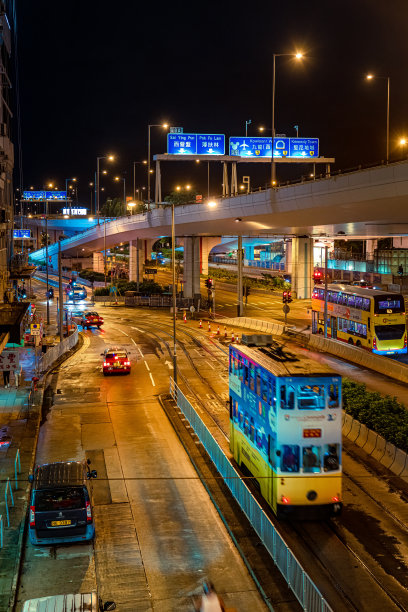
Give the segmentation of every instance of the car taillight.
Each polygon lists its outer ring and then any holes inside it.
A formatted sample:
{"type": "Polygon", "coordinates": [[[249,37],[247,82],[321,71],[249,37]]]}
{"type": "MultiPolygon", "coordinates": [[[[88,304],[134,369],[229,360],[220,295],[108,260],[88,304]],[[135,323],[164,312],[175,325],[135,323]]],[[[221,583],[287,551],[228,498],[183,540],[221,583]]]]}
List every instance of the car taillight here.
{"type": "Polygon", "coordinates": [[[404,348],[408,347],[407,346],[407,337],[405,334],[404,339],[404,348]]]}
{"type": "Polygon", "coordinates": [[[108,364],[109,363],[105,362],[103,364],[104,367],[108,366],[108,364]]]}
{"type": "Polygon", "coordinates": [[[282,495],[281,500],[283,504],[289,504],[289,499],[285,496],[282,495]]]}
{"type": "Polygon", "coordinates": [[[35,506],[30,506],[29,521],[30,528],[31,527],[35,527],[35,506]]]}
{"type": "Polygon", "coordinates": [[[338,493],[337,496],[333,496],[332,499],[333,502],[336,503],[340,501],[340,496],[338,493]]]}
{"type": "Polygon", "coordinates": [[[125,360],[124,365],[126,365],[130,366],[130,361],[126,361],[125,360]]]}
{"type": "Polygon", "coordinates": [[[88,500],[86,503],[87,524],[92,522],[92,515],[90,503],[88,500]]]}

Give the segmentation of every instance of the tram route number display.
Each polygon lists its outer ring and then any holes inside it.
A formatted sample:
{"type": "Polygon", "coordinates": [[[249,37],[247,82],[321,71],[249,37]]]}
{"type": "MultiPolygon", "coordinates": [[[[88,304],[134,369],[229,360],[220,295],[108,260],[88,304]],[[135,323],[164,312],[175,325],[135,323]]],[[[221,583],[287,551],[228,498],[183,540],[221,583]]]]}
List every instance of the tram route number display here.
{"type": "Polygon", "coordinates": [[[322,430],[320,429],[304,429],[303,432],[303,438],[320,438],[322,434],[322,430]]]}

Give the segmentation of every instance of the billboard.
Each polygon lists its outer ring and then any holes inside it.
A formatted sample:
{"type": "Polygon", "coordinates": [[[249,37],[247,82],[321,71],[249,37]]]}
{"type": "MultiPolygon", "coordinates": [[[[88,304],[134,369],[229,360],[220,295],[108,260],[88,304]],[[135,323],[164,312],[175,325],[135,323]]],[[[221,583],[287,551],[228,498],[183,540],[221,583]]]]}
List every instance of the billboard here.
{"type": "Polygon", "coordinates": [[[26,200],[67,200],[67,191],[36,191],[30,190],[23,192],[23,199],[26,200]]]}
{"type": "Polygon", "coordinates": [[[220,134],[196,134],[174,133],[168,133],[167,138],[167,153],[173,155],[225,155],[225,136],[220,134]]]}
{"type": "MultiPolygon", "coordinates": [[[[319,156],[319,138],[291,138],[275,136],[273,141],[274,149],[274,158],[315,158],[319,156]]],[[[272,137],[230,137],[229,142],[229,155],[234,156],[253,158],[260,157],[271,157],[272,145],[272,137]]]]}

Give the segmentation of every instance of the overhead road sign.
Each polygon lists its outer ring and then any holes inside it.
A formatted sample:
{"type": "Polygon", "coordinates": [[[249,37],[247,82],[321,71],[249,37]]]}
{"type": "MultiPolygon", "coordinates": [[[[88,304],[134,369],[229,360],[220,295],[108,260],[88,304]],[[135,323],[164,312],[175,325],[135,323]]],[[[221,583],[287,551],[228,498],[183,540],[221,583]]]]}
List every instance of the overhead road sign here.
{"type": "Polygon", "coordinates": [[[64,208],[63,210],[63,214],[65,215],[82,216],[87,214],[87,209],[85,208],[64,208]]]}
{"type": "MultiPolygon", "coordinates": [[[[248,157],[229,155],[197,155],[193,157],[201,161],[222,162],[251,163],[271,163],[271,157],[246,156],[248,157]]],[[[335,158],[317,157],[278,157],[275,159],[276,163],[289,164],[302,164],[306,163],[323,164],[331,164],[335,163],[335,158]]],[[[170,161],[179,162],[183,160],[190,162],[193,161],[192,156],[186,155],[175,155],[165,153],[167,154],[157,154],[153,156],[154,161],[170,161]]]]}
{"type": "Polygon", "coordinates": [[[31,230],[27,229],[14,229],[13,232],[13,238],[16,239],[30,239],[31,237],[31,230]]]}
{"type": "Polygon", "coordinates": [[[225,135],[219,134],[194,134],[172,133],[168,133],[167,138],[167,154],[184,156],[187,155],[225,155],[225,135]]]}
{"type": "MultiPolygon", "coordinates": [[[[274,159],[287,158],[316,159],[319,155],[319,138],[291,138],[276,136],[273,141],[274,147],[274,159]]],[[[271,158],[272,144],[272,137],[230,137],[229,142],[229,155],[250,158],[267,157],[271,158]]]]}
{"type": "Polygon", "coordinates": [[[23,191],[23,199],[26,200],[67,200],[67,191],[33,191],[23,191]]]}
{"type": "Polygon", "coordinates": [[[183,127],[178,127],[172,126],[174,127],[170,127],[170,133],[179,134],[183,133],[183,127]]]}

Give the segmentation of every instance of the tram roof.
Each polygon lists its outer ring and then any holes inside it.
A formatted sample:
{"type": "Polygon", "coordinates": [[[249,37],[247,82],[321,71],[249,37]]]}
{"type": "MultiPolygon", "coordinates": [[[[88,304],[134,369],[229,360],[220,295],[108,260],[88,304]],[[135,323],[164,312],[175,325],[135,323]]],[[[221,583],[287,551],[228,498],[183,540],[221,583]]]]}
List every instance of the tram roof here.
{"type": "Polygon", "coordinates": [[[296,353],[297,361],[290,361],[282,362],[274,359],[258,348],[254,347],[249,347],[241,344],[239,345],[233,344],[232,346],[241,353],[257,363],[262,367],[269,371],[276,376],[288,377],[303,376],[335,376],[338,374],[327,366],[311,359],[299,353],[296,353]]]}
{"type": "MultiPolygon", "coordinates": [[[[346,293],[350,293],[364,297],[368,297],[390,295],[401,295],[401,293],[390,291],[379,290],[375,289],[371,289],[357,286],[339,283],[337,284],[332,283],[328,285],[328,289],[332,291],[337,291],[346,293]]],[[[323,288],[324,290],[324,285],[317,285],[314,289],[323,288]]]]}

